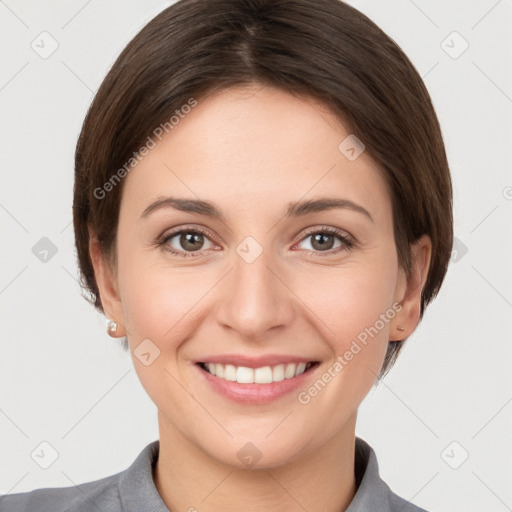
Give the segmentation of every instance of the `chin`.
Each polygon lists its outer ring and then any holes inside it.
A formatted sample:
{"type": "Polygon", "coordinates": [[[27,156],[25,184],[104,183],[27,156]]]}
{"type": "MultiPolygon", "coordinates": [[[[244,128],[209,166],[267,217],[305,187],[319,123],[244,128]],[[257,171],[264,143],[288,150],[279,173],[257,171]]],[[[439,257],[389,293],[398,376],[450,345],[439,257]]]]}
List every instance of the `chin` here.
{"type": "Polygon", "coordinates": [[[221,451],[216,450],[208,452],[211,457],[229,466],[235,467],[236,469],[265,470],[277,468],[292,462],[296,459],[303,453],[303,449],[298,449],[298,440],[292,440],[288,433],[285,438],[289,441],[287,445],[283,445],[283,439],[277,436],[270,443],[265,434],[260,438],[254,435],[249,438],[238,438],[232,439],[223,446],[216,445],[216,448],[225,448],[221,451]]]}

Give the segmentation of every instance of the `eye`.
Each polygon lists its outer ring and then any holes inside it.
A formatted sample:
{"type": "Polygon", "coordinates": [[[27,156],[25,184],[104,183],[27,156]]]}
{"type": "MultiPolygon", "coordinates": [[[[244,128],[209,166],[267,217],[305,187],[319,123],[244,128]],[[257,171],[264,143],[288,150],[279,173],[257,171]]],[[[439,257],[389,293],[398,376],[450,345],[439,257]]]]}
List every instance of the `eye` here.
{"type": "MultiPolygon", "coordinates": [[[[157,245],[162,246],[168,251],[177,256],[186,257],[199,257],[203,251],[211,249],[214,245],[210,239],[211,235],[206,230],[197,227],[191,228],[185,227],[170,233],[166,234],[158,240],[157,245]],[[205,247],[204,246],[207,241],[210,245],[205,247]]],[[[324,226],[325,227],[310,229],[299,244],[311,239],[310,248],[304,250],[323,256],[328,256],[349,250],[355,246],[355,242],[344,232],[338,229],[324,226]]]]}
{"type": "Polygon", "coordinates": [[[195,252],[201,252],[209,249],[213,244],[207,235],[206,231],[200,228],[183,228],[179,230],[165,235],[158,243],[158,245],[162,246],[173,254],[185,257],[195,257],[195,252]],[[204,247],[205,241],[207,241],[212,245],[209,247],[204,247]]]}
{"type": "Polygon", "coordinates": [[[317,253],[325,253],[325,255],[331,255],[336,254],[342,251],[347,251],[354,247],[355,243],[348,235],[339,229],[328,227],[323,227],[310,230],[302,240],[301,243],[310,239],[309,245],[312,249],[306,248],[307,251],[317,253]],[[338,245],[335,244],[338,240],[338,245]]]}

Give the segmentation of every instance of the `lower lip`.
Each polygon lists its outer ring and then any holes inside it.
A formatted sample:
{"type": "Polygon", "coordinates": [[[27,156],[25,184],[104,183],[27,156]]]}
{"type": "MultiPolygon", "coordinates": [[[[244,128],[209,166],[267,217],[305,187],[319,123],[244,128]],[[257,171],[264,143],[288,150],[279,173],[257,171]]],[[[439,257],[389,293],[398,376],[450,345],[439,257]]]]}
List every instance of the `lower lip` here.
{"type": "Polygon", "coordinates": [[[263,384],[251,383],[242,384],[235,381],[229,381],[215,376],[206,371],[198,364],[193,364],[202,376],[215,391],[224,396],[237,402],[255,405],[264,404],[271,402],[295,390],[306,383],[318,367],[320,363],[316,363],[303,373],[295,377],[277,382],[263,384]]]}

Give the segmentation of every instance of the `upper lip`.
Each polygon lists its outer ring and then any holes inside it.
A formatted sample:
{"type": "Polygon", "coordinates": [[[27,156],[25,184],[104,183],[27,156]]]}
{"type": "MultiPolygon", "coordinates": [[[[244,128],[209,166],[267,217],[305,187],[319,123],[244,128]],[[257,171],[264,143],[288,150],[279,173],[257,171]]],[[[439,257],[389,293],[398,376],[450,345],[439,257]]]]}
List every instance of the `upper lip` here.
{"type": "Polygon", "coordinates": [[[198,363],[210,363],[227,365],[228,364],[239,367],[258,368],[268,366],[275,366],[280,364],[317,362],[317,360],[310,358],[306,358],[298,356],[288,355],[280,355],[274,354],[258,356],[251,356],[232,354],[225,354],[223,355],[214,355],[205,357],[202,359],[195,362],[198,363]]]}

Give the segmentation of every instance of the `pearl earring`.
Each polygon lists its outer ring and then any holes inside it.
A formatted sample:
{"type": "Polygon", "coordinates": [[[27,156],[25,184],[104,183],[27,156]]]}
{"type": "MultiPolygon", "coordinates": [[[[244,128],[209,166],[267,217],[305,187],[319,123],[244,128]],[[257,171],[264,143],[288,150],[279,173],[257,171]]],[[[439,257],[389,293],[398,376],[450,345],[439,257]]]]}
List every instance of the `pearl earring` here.
{"type": "Polygon", "coordinates": [[[110,319],[108,319],[107,322],[107,327],[108,331],[112,332],[116,332],[117,330],[118,324],[114,321],[110,319]]]}

